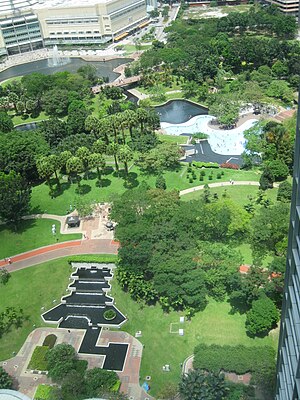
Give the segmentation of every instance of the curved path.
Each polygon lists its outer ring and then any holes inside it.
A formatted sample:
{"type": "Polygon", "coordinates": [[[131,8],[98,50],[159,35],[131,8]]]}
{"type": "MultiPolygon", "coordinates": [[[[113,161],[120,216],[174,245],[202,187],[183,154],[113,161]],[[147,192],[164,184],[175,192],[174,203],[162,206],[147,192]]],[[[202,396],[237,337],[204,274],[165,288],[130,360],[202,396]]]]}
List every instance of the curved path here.
{"type": "MultiPolygon", "coordinates": [[[[209,188],[221,187],[234,185],[235,186],[259,186],[260,184],[259,182],[255,181],[234,181],[234,183],[230,182],[219,182],[208,184],[209,188]]],[[[180,191],[179,194],[181,196],[201,190],[203,190],[205,185],[200,185],[198,186],[180,191]]],[[[277,189],[278,185],[279,184],[275,183],[272,185],[277,189]]]]}

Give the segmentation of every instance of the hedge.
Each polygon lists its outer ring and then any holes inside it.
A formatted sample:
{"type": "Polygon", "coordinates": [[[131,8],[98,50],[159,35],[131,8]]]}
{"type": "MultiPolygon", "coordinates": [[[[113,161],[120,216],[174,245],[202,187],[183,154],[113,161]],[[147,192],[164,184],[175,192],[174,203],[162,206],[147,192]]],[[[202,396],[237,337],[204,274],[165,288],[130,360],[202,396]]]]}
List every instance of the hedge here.
{"type": "Polygon", "coordinates": [[[35,370],[46,371],[48,366],[47,367],[47,362],[45,358],[46,354],[50,347],[46,346],[36,346],[33,353],[29,363],[28,365],[28,369],[35,370]]]}
{"type": "Polygon", "coordinates": [[[246,347],[242,345],[234,346],[226,346],[214,345],[208,346],[204,344],[199,344],[194,351],[194,359],[193,364],[194,368],[201,369],[217,372],[217,373],[223,370],[227,372],[234,372],[238,374],[243,374],[247,372],[255,372],[273,366],[275,362],[275,352],[273,348],[269,346],[246,347]]]}
{"type": "Polygon", "coordinates": [[[219,168],[219,164],[218,163],[208,162],[194,161],[193,160],[192,165],[198,168],[219,168]]]}
{"type": "Polygon", "coordinates": [[[68,257],[67,260],[70,263],[75,262],[79,262],[86,263],[84,262],[93,263],[113,263],[117,262],[118,257],[114,254],[93,254],[89,255],[73,255],[68,257]]]}
{"type": "Polygon", "coordinates": [[[56,335],[52,334],[49,335],[48,334],[44,340],[43,345],[44,346],[50,347],[48,348],[51,349],[53,348],[55,344],[57,339],[56,335]]]}
{"type": "Polygon", "coordinates": [[[220,163],[220,167],[223,168],[236,170],[240,170],[238,169],[240,168],[238,164],[232,163],[227,163],[229,162],[221,164],[220,163]]]}

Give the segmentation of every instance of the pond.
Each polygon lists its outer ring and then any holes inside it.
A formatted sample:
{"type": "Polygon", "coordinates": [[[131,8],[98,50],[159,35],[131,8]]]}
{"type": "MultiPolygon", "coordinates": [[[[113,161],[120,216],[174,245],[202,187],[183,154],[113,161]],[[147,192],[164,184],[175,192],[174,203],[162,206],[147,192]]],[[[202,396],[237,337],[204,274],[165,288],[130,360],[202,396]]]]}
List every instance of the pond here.
{"type": "Polygon", "coordinates": [[[16,76],[20,76],[29,74],[35,72],[46,74],[52,74],[57,72],[68,71],[73,73],[77,71],[80,67],[85,65],[90,64],[96,67],[98,75],[102,77],[108,77],[110,82],[116,79],[120,74],[113,72],[113,69],[122,64],[130,62],[132,60],[129,58],[120,58],[114,59],[107,61],[86,61],[78,57],[76,58],[71,58],[68,63],[63,65],[50,67],[48,64],[48,59],[40,60],[11,67],[5,70],[0,73],[0,81],[2,81],[16,76]]]}
{"type": "Polygon", "coordinates": [[[186,122],[195,116],[200,115],[208,115],[208,109],[187,100],[171,100],[163,105],[155,107],[158,114],[161,122],[166,122],[174,124],[180,124],[186,122]]]}

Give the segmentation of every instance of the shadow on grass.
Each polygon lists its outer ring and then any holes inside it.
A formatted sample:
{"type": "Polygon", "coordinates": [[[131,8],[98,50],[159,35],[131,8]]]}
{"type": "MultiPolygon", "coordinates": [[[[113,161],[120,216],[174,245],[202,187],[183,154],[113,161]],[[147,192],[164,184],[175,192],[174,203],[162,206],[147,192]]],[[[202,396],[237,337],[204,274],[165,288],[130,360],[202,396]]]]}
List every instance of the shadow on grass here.
{"type": "Polygon", "coordinates": [[[3,231],[8,230],[10,230],[9,231],[17,234],[21,234],[25,232],[36,225],[36,220],[34,219],[30,219],[26,220],[22,220],[20,221],[16,224],[12,222],[9,222],[0,226],[0,235],[3,231]]]}
{"type": "Polygon", "coordinates": [[[80,185],[80,187],[77,187],[75,191],[78,194],[83,195],[89,193],[91,190],[91,186],[86,184],[82,184],[84,185],[80,185]]]}
{"type": "Polygon", "coordinates": [[[88,174],[83,177],[83,180],[93,180],[97,178],[97,173],[92,171],[89,171],[88,174]]]}
{"type": "Polygon", "coordinates": [[[104,175],[109,175],[113,173],[114,172],[114,168],[112,166],[109,166],[105,167],[105,168],[102,173],[104,175]]]}
{"type": "Polygon", "coordinates": [[[99,179],[96,183],[96,186],[100,188],[103,187],[107,187],[111,185],[111,180],[104,178],[105,179],[101,179],[99,182],[99,179]]]}
{"type": "Polygon", "coordinates": [[[70,187],[70,182],[63,182],[65,183],[61,183],[60,187],[58,186],[57,186],[53,189],[52,194],[48,194],[54,198],[58,197],[64,193],[64,191],[68,190],[70,187]]]}
{"type": "Polygon", "coordinates": [[[127,189],[131,189],[137,187],[139,185],[139,181],[137,179],[138,175],[134,172],[130,172],[127,177],[124,177],[125,180],[123,186],[127,189]]]}

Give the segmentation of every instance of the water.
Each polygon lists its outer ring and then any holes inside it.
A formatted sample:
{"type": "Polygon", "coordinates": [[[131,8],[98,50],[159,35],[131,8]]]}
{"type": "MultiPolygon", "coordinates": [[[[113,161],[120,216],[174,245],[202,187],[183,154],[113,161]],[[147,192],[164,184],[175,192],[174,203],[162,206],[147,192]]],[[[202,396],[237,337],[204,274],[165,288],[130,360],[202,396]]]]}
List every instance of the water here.
{"type": "Polygon", "coordinates": [[[161,122],[166,122],[174,124],[178,124],[186,122],[196,115],[208,115],[208,109],[199,105],[197,105],[187,100],[172,100],[163,105],[155,107],[156,111],[158,112],[159,116],[161,122]]]}
{"type": "Polygon", "coordinates": [[[70,57],[68,57],[60,56],[57,46],[56,44],[53,48],[52,53],[52,57],[48,59],[48,65],[50,68],[55,67],[62,66],[67,64],[70,63],[70,57]]]}
{"type": "Polygon", "coordinates": [[[36,72],[42,73],[48,75],[58,72],[67,71],[74,73],[81,67],[87,64],[91,64],[95,66],[99,77],[108,77],[110,83],[111,82],[118,78],[120,74],[113,72],[113,69],[122,64],[132,61],[130,58],[120,58],[107,61],[86,61],[78,57],[76,58],[71,58],[69,63],[64,65],[60,65],[49,67],[48,63],[48,59],[40,60],[32,62],[14,66],[4,71],[0,72],[0,82],[4,80],[18,76],[27,75],[36,72]]]}

